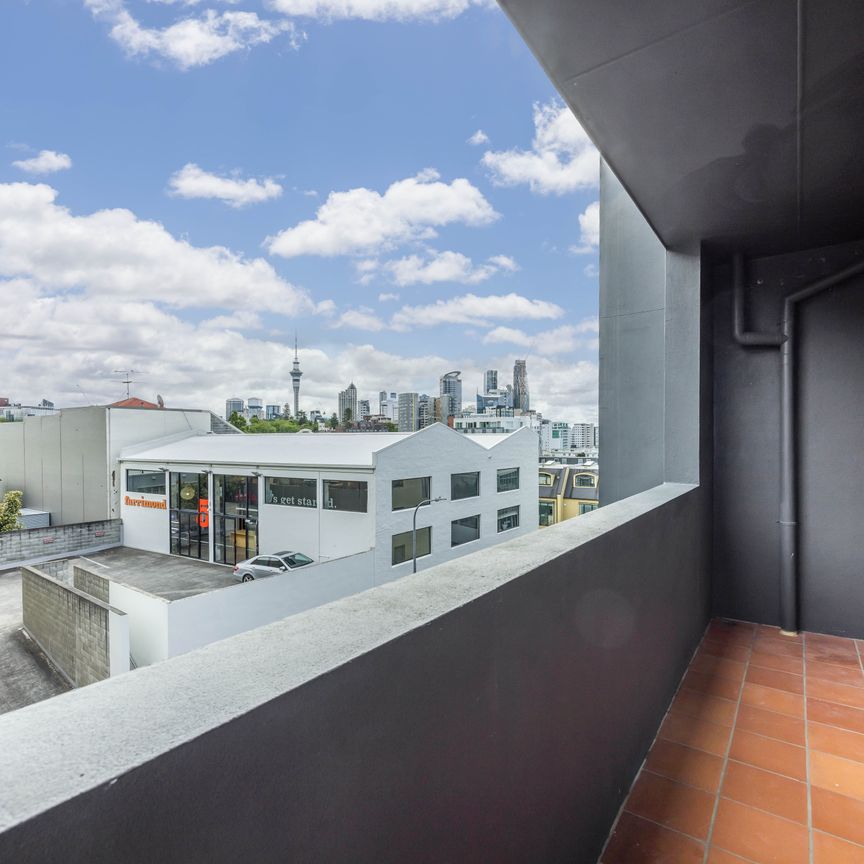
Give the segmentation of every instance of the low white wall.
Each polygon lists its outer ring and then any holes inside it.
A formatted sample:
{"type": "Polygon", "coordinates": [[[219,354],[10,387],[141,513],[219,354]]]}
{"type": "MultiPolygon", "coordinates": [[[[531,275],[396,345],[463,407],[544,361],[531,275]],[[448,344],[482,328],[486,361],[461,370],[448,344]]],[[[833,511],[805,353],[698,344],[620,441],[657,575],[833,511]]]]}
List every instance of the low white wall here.
{"type": "Polygon", "coordinates": [[[130,670],[130,620],[128,615],[109,607],[108,614],[109,644],[109,667],[111,676],[121,674],[130,670]]]}
{"type": "Polygon", "coordinates": [[[112,580],[109,584],[109,601],[110,605],[125,612],[129,621],[128,650],[137,666],[149,665],[170,657],[168,649],[168,616],[169,602],[164,599],[138,590],[112,580]]]}
{"type": "MultiPolygon", "coordinates": [[[[368,551],[331,561],[312,564],[298,570],[181,599],[167,604],[168,624],[168,656],[175,656],[214,642],[371,588],[374,581],[374,566],[373,551],[368,551]]],[[[140,662],[133,646],[133,657],[140,662]]]]}

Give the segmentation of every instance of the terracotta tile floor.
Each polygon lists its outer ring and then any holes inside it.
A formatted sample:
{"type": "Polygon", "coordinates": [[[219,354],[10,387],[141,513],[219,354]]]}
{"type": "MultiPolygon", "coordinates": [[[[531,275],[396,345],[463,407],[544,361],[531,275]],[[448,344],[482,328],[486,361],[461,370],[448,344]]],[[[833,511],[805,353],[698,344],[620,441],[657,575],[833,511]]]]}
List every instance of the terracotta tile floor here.
{"type": "Polygon", "coordinates": [[[864,642],[808,633],[786,638],[774,627],[720,620],[710,623],[614,827],[600,860],[604,864],[801,864],[864,864],[864,642]]]}

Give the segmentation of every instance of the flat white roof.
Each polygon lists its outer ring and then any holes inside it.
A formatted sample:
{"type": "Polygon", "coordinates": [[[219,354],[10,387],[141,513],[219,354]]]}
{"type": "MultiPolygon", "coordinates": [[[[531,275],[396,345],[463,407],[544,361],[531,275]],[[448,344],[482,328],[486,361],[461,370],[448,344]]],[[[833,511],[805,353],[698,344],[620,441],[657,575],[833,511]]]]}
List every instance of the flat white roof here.
{"type": "MultiPolygon", "coordinates": [[[[233,435],[197,434],[154,442],[154,446],[140,445],[123,449],[120,458],[125,461],[156,463],[201,463],[214,464],[317,466],[372,468],[375,453],[414,435],[422,435],[432,427],[412,433],[339,433],[331,432],[270,434],[266,433],[233,435]]],[[[454,432],[466,441],[488,450],[517,433],[470,435],[454,432]]]]}
{"type": "Polygon", "coordinates": [[[320,433],[269,433],[229,435],[208,434],[188,436],[182,439],[159,444],[152,448],[132,448],[123,451],[120,458],[127,461],[156,462],[172,462],[259,465],[309,465],[373,467],[373,453],[408,437],[410,433],[320,433]]]}

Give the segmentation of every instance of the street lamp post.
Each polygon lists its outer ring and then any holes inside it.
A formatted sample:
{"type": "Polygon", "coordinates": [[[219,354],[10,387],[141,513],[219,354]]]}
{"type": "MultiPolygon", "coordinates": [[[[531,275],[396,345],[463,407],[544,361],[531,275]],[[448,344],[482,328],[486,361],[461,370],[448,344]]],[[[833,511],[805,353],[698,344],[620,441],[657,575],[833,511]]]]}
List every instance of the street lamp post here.
{"type": "Polygon", "coordinates": [[[412,539],[413,569],[413,573],[417,573],[416,523],[417,514],[420,507],[429,505],[434,502],[439,502],[447,499],[443,497],[437,497],[433,499],[425,499],[419,502],[414,511],[413,516],[412,539]]]}

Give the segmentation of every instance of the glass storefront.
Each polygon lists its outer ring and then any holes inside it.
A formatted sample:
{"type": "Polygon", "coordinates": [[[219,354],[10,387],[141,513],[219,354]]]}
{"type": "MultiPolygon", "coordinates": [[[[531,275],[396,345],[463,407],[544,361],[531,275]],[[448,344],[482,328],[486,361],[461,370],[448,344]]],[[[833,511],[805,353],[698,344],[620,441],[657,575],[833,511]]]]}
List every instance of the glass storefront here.
{"type": "Polygon", "coordinates": [[[202,560],[209,560],[209,508],[207,474],[194,472],[170,472],[170,547],[172,553],[202,560]]]}
{"type": "Polygon", "coordinates": [[[228,475],[214,475],[213,493],[214,497],[213,515],[214,521],[214,559],[217,563],[233,565],[258,554],[258,478],[254,476],[228,475]]]}

